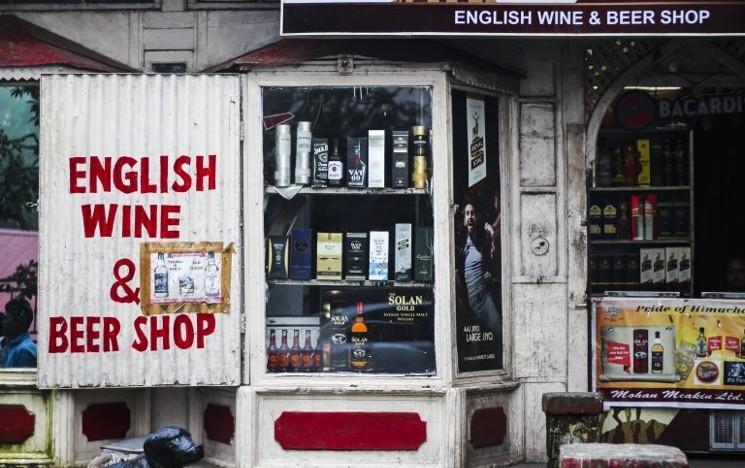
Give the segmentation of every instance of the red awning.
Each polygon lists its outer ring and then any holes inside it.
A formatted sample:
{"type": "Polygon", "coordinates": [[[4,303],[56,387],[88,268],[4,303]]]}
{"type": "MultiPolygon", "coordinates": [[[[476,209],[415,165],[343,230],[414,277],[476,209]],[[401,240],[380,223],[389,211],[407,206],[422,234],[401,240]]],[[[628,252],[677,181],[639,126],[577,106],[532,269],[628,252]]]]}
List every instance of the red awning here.
{"type": "Polygon", "coordinates": [[[431,40],[403,39],[345,40],[283,39],[279,41],[211,68],[206,71],[225,71],[254,66],[273,66],[297,64],[309,61],[346,55],[406,63],[462,63],[473,66],[485,71],[498,72],[513,76],[519,76],[513,71],[507,71],[494,64],[442,43],[431,40]]]}
{"type": "Polygon", "coordinates": [[[0,67],[29,67],[52,66],[65,66],[87,71],[102,72],[118,72],[135,71],[125,65],[109,59],[62,37],[49,32],[28,22],[12,16],[0,16],[0,67]]]}

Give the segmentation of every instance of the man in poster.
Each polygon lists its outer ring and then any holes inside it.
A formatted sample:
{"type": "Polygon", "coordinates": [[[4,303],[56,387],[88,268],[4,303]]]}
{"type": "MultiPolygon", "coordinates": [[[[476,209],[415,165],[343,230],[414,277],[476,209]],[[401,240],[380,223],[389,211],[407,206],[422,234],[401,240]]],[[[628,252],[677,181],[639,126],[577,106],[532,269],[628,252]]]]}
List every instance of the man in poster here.
{"type": "Polygon", "coordinates": [[[476,316],[480,324],[489,329],[483,331],[499,332],[501,328],[501,313],[493,299],[491,291],[498,276],[493,270],[495,266],[493,259],[495,240],[495,232],[492,224],[480,221],[477,205],[471,201],[466,201],[463,213],[463,223],[465,234],[459,253],[459,275],[462,275],[462,283],[465,287],[468,306],[476,316]]]}

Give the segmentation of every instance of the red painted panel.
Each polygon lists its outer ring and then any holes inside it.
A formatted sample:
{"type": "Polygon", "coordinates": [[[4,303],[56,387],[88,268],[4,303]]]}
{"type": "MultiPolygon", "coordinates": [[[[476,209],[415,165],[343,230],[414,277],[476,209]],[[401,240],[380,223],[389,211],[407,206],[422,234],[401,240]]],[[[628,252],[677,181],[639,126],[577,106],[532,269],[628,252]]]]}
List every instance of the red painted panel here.
{"type": "Polygon", "coordinates": [[[0,405],[0,443],[6,443],[21,444],[34,434],[35,424],[35,415],[31,413],[22,405],[0,405]]]}
{"type": "Polygon", "coordinates": [[[401,412],[284,412],[275,421],[274,426],[275,440],[286,450],[331,450],[354,451],[380,450],[393,451],[416,451],[426,440],[426,424],[417,413],[401,412]]]}
{"type": "Polygon", "coordinates": [[[131,426],[130,419],[130,411],[125,402],[113,402],[115,403],[92,404],[85,409],[82,414],[82,432],[86,436],[88,441],[94,441],[125,438],[131,426]]]}
{"type": "Polygon", "coordinates": [[[203,426],[208,439],[226,444],[231,444],[235,431],[235,419],[228,406],[209,403],[206,408],[203,415],[203,426]]]}
{"type": "Polygon", "coordinates": [[[503,442],[507,429],[507,419],[502,407],[491,407],[476,410],[473,414],[470,421],[470,442],[474,448],[480,448],[499,445],[503,442]]]}

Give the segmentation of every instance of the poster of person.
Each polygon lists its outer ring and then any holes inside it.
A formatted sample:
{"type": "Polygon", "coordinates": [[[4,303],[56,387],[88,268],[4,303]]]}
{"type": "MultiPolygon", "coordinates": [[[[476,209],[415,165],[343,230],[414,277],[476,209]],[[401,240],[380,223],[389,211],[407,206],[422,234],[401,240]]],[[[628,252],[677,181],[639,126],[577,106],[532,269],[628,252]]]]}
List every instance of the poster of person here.
{"type": "Polygon", "coordinates": [[[640,298],[598,298],[593,301],[594,333],[594,385],[597,391],[603,393],[610,406],[639,406],[685,408],[745,408],[745,312],[745,302],[740,300],[640,298]]]}
{"type": "Polygon", "coordinates": [[[453,92],[454,142],[454,158],[453,171],[456,208],[454,226],[456,276],[455,285],[458,366],[459,372],[468,372],[500,369],[502,365],[501,247],[499,158],[498,149],[498,111],[497,100],[484,96],[472,96],[462,92],[453,92]]]}

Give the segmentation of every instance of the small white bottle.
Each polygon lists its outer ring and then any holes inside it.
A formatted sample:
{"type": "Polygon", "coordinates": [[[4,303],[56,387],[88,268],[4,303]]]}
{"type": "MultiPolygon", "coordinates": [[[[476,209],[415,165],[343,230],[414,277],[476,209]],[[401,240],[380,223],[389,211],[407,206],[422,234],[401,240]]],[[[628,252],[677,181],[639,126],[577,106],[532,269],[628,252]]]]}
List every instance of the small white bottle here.
{"type": "Polygon", "coordinates": [[[157,298],[163,298],[168,297],[168,271],[164,259],[164,252],[158,252],[156,265],[154,269],[153,288],[153,295],[157,298]]]}
{"type": "Polygon", "coordinates": [[[209,252],[207,263],[205,270],[205,294],[208,296],[219,296],[220,292],[220,286],[219,269],[216,263],[214,252],[209,252]]]}

